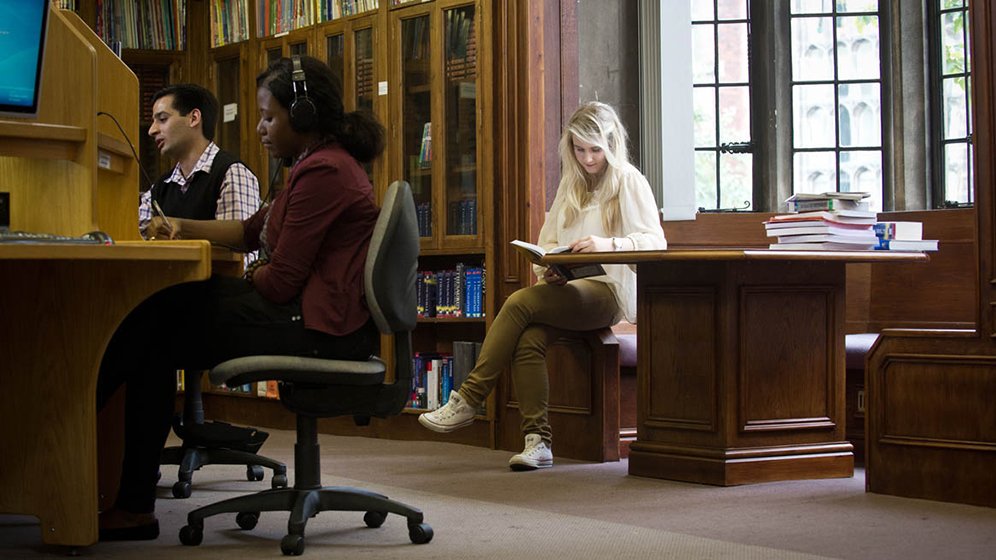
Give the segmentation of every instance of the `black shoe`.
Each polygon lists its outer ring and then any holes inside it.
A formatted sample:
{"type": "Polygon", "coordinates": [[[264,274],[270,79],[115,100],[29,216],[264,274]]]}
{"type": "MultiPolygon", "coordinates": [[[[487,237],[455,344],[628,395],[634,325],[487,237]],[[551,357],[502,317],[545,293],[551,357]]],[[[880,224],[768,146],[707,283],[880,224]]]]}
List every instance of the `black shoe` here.
{"type": "Polygon", "coordinates": [[[103,542],[116,541],[125,541],[154,540],[158,538],[160,531],[158,520],[146,524],[133,526],[112,528],[99,528],[99,541],[103,542]]]}

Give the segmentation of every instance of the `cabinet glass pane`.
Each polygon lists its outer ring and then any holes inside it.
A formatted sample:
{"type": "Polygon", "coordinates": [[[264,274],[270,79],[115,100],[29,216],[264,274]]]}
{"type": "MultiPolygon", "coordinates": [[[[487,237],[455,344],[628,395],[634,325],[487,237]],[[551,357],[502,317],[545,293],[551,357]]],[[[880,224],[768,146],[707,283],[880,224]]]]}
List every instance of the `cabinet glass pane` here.
{"type": "Polygon", "coordinates": [[[358,109],[373,111],[375,90],[374,71],[374,56],[372,40],[373,33],[371,28],[357,30],[354,35],[355,45],[356,91],[356,105],[358,109]]]}
{"type": "Polygon", "coordinates": [[[291,56],[304,56],[308,54],[307,42],[302,42],[300,43],[290,44],[289,48],[291,56]]]}
{"type": "Polygon", "coordinates": [[[402,114],[402,151],[404,159],[404,178],[411,185],[418,211],[420,236],[432,237],[432,176],[431,172],[432,144],[430,75],[430,51],[429,46],[430,24],[429,15],[402,20],[402,40],[401,44],[403,105],[402,114]]]}
{"type": "Polygon", "coordinates": [[[279,46],[275,46],[277,47],[268,48],[266,52],[267,62],[267,67],[274,62],[278,60],[282,57],[282,48],[279,46]]]}
{"type": "Polygon", "coordinates": [[[326,47],[327,61],[328,65],[332,70],[338,80],[341,90],[344,76],[344,37],[342,33],[328,36],[326,40],[326,47]]]}
{"type": "Polygon", "coordinates": [[[444,11],[445,99],[445,136],[446,142],[445,159],[446,181],[446,235],[477,235],[477,119],[476,102],[477,84],[475,8],[471,5],[444,11]]]}
{"type": "MultiPolygon", "coordinates": [[[[240,63],[239,57],[220,60],[217,63],[216,73],[218,77],[216,94],[221,108],[231,104],[239,105],[240,63]]],[[[240,150],[241,146],[240,119],[235,118],[225,123],[225,118],[218,118],[215,139],[218,146],[237,157],[241,157],[240,150]]],[[[237,115],[243,111],[236,111],[237,115]]],[[[220,114],[224,115],[223,109],[220,114]]]]}

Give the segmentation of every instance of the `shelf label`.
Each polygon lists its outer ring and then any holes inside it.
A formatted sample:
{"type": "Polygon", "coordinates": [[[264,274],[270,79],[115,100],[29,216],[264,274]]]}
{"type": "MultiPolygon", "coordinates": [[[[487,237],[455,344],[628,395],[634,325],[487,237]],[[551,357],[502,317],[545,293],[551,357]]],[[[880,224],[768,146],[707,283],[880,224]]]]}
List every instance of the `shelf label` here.
{"type": "Polygon", "coordinates": [[[98,151],[98,159],[97,163],[99,168],[107,170],[111,170],[111,155],[103,151],[98,151]]]}
{"type": "Polygon", "coordinates": [[[237,103],[230,103],[224,105],[223,110],[223,122],[227,123],[235,120],[237,115],[237,103]]]}
{"type": "Polygon", "coordinates": [[[378,95],[383,96],[388,94],[388,82],[386,81],[381,81],[379,82],[378,83],[378,95]]]}

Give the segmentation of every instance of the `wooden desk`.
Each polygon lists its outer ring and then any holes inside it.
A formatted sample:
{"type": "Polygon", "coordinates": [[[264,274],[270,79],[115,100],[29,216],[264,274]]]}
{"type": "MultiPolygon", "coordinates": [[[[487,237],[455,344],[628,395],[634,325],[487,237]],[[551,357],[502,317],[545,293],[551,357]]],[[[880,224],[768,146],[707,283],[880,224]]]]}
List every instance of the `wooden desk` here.
{"type": "Polygon", "coordinates": [[[853,262],[926,262],[924,253],[860,252],[820,252],[720,249],[716,250],[610,253],[547,256],[546,262],[584,261],[638,265],[638,294],[637,439],[630,445],[629,474],[720,485],[731,485],[791,479],[853,476],[853,448],[844,435],[845,407],[844,376],[845,266],[853,262]]]}
{"type": "Polygon", "coordinates": [[[100,361],[111,336],[128,312],[153,293],[174,284],[208,278],[211,272],[211,248],[206,241],[178,241],[174,242],[122,242],[113,246],[83,245],[0,245],[0,427],[0,450],[4,474],[0,481],[0,512],[35,515],[40,519],[44,543],[57,545],[88,546],[96,543],[98,513],[95,392],[100,361]]]}

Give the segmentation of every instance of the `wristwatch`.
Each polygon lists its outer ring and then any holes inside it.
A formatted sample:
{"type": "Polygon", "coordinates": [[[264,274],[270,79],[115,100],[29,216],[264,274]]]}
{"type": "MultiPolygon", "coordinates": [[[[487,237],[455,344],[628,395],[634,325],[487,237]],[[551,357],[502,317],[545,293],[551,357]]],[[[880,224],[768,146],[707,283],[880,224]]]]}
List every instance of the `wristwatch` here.
{"type": "Polygon", "coordinates": [[[614,251],[618,251],[622,250],[623,246],[621,238],[611,237],[612,241],[613,249],[614,251]]]}

